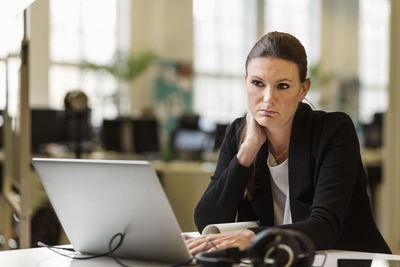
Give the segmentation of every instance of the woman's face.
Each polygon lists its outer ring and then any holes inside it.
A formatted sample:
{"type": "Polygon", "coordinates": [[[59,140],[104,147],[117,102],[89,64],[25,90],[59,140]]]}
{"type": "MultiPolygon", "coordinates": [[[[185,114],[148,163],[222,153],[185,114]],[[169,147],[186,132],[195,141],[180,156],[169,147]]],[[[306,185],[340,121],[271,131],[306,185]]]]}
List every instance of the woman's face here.
{"type": "Polygon", "coordinates": [[[269,130],[276,130],[283,129],[290,127],[299,103],[303,100],[310,86],[309,78],[303,83],[300,81],[298,69],[296,63],[286,60],[276,58],[264,57],[258,57],[249,61],[247,68],[247,75],[245,76],[248,107],[249,111],[260,125],[265,127],[269,130]]]}

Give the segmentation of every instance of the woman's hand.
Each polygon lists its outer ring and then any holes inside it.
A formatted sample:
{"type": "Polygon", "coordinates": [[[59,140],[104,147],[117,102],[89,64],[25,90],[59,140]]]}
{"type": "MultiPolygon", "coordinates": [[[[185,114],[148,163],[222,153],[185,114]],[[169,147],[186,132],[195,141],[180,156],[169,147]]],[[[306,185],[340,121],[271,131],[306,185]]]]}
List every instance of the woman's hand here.
{"type": "Polygon", "coordinates": [[[213,234],[192,238],[185,239],[186,244],[191,254],[195,255],[199,252],[225,248],[232,247],[237,247],[241,250],[245,250],[248,246],[251,240],[255,237],[255,233],[250,230],[243,230],[233,231],[229,232],[220,234],[213,234]]]}
{"type": "Polygon", "coordinates": [[[265,143],[266,139],[266,135],[263,127],[258,124],[250,112],[248,112],[246,116],[246,133],[243,142],[240,147],[237,155],[237,159],[240,164],[244,166],[249,167],[253,162],[261,146],[265,143]]]}

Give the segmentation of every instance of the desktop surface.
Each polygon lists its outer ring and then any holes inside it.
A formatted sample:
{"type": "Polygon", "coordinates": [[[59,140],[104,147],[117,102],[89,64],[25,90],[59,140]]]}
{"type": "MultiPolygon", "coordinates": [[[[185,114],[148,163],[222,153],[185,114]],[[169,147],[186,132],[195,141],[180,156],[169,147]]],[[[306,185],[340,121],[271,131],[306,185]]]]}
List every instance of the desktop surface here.
{"type": "MultiPolygon", "coordinates": [[[[59,255],[46,248],[33,248],[31,249],[24,249],[4,251],[0,252],[0,260],[1,266],[16,267],[51,267],[55,266],[60,267],[96,267],[119,267],[121,266],[109,257],[105,257],[89,260],[73,260],[59,255]]],[[[393,260],[400,261],[400,255],[379,254],[371,253],[347,251],[334,251],[323,251],[324,254],[317,254],[314,261],[313,266],[335,267],[338,266],[338,259],[370,259],[393,260]]],[[[148,266],[171,266],[171,264],[122,259],[124,264],[137,267],[148,266]]],[[[71,253],[68,255],[79,255],[76,253],[71,253]]],[[[246,264],[245,266],[250,266],[246,264]]]]}

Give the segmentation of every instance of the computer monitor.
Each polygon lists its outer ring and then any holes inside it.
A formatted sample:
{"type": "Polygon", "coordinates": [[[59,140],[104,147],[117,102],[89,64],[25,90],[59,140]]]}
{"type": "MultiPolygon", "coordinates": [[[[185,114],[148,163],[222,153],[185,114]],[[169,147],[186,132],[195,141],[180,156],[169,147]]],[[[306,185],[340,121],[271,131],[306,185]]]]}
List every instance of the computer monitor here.
{"type": "Polygon", "coordinates": [[[129,149],[124,146],[123,130],[123,126],[125,123],[125,119],[119,118],[118,119],[114,119],[112,120],[108,119],[104,119],[103,121],[101,133],[101,142],[105,150],[120,152],[128,152],[129,149]]]}
{"type": "Polygon", "coordinates": [[[31,109],[31,144],[33,152],[40,152],[41,145],[49,143],[56,143],[64,141],[63,135],[65,130],[64,117],[64,111],[60,110],[55,110],[46,108],[40,109],[31,109]]]}
{"type": "Polygon", "coordinates": [[[65,130],[62,138],[67,142],[74,141],[85,141],[92,140],[93,136],[92,135],[92,128],[90,119],[91,117],[91,109],[86,109],[81,112],[76,112],[69,110],[64,111],[64,126],[65,130]]]}
{"type": "Polygon", "coordinates": [[[158,121],[152,118],[118,118],[111,120],[107,119],[103,120],[102,132],[101,136],[103,147],[107,150],[120,152],[141,153],[160,152],[159,142],[158,121]]]}
{"type": "Polygon", "coordinates": [[[81,120],[75,120],[76,118],[67,113],[63,110],[58,110],[46,108],[33,108],[31,111],[31,146],[33,152],[42,152],[41,146],[50,143],[61,143],[77,141],[77,133],[78,123],[80,123],[80,141],[90,140],[92,136],[90,120],[90,110],[81,115],[81,120]]]}
{"type": "Polygon", "coordinates": [[[136,119],[132,121],[133,125],[133,131],[134,135],[133,137],[134,149],[136,153],[158,152],[160,150],[159,143],[158,125],[158,121],[154,119],[136,119]]]}

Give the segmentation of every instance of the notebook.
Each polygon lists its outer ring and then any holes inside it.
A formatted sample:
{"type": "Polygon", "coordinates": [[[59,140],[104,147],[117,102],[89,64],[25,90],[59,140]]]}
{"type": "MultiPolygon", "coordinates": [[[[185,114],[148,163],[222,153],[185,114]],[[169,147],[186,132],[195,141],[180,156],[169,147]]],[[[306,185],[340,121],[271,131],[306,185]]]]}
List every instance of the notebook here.
{"type": "Polygon", "coordinates": [[[59,159],[33,158],[32,163],[39,176],[45,190],[67,236],[76,251],[85,254],[101,254],[107,252],[110,239],[117,233],[124,233],[123,244],[113,253],[118,257],[174,263],[181,263],[189,261],[192,257],[189,252],[182,237],[180,228],[157,176],[154,170],[147,161],[59,159]]]}

